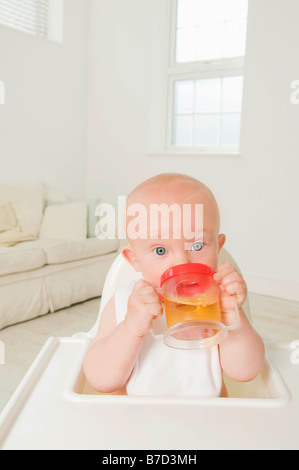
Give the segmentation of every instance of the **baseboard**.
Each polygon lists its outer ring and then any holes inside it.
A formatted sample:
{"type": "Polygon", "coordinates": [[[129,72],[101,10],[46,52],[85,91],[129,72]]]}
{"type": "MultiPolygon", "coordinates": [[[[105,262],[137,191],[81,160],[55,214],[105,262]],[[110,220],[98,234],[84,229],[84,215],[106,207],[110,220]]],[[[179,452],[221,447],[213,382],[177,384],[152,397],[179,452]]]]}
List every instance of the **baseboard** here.
{"type": "Polygon", "coordinates": [[[245,279],[248,287],[249,292],[268,296],[286,299],[299,302],[299,282],[282,279],[272,278],[266,278],[250,274],[242,273],[245,279]]]}

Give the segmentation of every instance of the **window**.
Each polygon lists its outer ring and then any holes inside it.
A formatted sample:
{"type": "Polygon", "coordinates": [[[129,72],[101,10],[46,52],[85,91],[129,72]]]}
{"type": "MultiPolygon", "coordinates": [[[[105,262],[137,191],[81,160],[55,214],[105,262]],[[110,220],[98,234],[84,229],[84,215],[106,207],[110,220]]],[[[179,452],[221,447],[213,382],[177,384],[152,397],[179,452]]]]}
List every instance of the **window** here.
{"type": "Polygon", "coordinates": [[[168,107],[168,128],[167,145],[168,149],[178,150],[189,149],[203,153],[238,153],[241,123],[243,88],[243,63],[245,54],[246,40],[248,0],[174,0],[172,4],[173,12],[171,50],[171,58],[168,73],[169,100],[168,107]]]}
{"type": "Polygon", "coordinates": [[[246,44],[248,0],[162,0],[151,0],[153,5],[153,33],[149,83],[149,126],[147,155],[234,155],[239,153],[243,95],[243,75],[246,44]]]}
{"type": "Polygon", "coordinates": [[[206,79],[177,81],[175,82],[174,93],[174,102],[173,125],[172,145],[178,146],[207,147],[215,147],[238,146],[240,130],[242,101],[243,79],[240,77],[230,77],[206,79]]]}
{"type": "Polygon", "coordinates": [[[61,43],[63,42],[63,0],[0,0],[0,24],[42,38],[61,43]]]}
{"type": "Polygon", "coordinates": [[[177,0],[176,39],[176,62],[190,62],[242,56],[245,54],[247,22],[247,18],[248,0],[177,0]]]}

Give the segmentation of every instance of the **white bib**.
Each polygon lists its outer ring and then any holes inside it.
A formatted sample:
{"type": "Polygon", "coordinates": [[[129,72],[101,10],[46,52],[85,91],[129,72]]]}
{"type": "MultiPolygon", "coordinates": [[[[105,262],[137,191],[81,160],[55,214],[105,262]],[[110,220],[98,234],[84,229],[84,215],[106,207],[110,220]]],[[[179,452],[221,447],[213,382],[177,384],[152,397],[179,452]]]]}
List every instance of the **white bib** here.
{"type": "MultiPolygon", "coordinates": [[[[214,346],[206,349],[190,350],[177,350],[165,346],[162,339],[154,339],[150,332],[145,337],[136,363],[130,379],[127,385],[127,395],[168,396],[220,397],[222,387],[222,372],[220,364],[218,346],[214,346]]],[[[125,318],[127,310],[127,303],[134,286],[137,281],[119,289],[115,295],[115,302],[116,318],[117,324],[121,323],[125,318]]],[[[156,323],[154,327],[155,333],[163,331],[165,327],[165,314],[156,323]]]]}

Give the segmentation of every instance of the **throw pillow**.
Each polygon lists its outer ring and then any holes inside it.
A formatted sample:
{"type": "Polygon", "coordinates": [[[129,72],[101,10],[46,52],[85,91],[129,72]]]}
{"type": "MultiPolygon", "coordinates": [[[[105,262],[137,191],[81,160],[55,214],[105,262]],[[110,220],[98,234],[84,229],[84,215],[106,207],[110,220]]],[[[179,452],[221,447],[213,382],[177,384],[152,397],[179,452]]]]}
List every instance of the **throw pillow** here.
{"type": "Polygon", "coordinates": [[[36,240],[36,237],[33,236],[22,231],[19,224],[15,213],[10,203],[0,205],[0,246],[10,247],[14,246],[18,243],[26,241],[36,240]]]}
{"type": "Polygon", "coordinates": [[[46,206],[40,232],[40,239],[70,240],[75,241],[86,239],[87,233],[87,204],[67,204],[46,206]]]}
{"type": "Polygon", "coordinates": [[[70,204],[86,204],[88,209],[87,222],[87,238],[95,238],[95,229],[98,222],[98,217],[96,217],[95,212],[96,214],[96,209],[100,203],[100,199],[89,199],[85,201],[70,201],[66,202],[52,201],[47,201],[47,206],[65,205],[70,204]]]}

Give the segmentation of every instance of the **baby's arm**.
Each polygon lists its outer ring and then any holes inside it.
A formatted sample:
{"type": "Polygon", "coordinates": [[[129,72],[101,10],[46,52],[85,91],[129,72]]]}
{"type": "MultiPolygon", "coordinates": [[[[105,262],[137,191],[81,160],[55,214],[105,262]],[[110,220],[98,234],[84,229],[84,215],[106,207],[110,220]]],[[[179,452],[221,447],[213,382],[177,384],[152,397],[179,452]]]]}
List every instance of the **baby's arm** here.
{"type": "Polygon", "coordinates": [[[113,392],[122,388],[127,382],[132,372],[137,359],[144,336],[149,331],[153,319],[159,317],[162,313],[161,303],[158,295],[151,285],[144,281],[139,281],[134,287],[128,301],[128,310],[124,321],[117,325],[116,320],[114,298],[110,300],[103,312],[100,323],[98,334],[87,352],[84,362],[84,370],[88,383],[96,390],[105,393],[113,392]]]}
{"type": "MultiPolygon", "coordinates": [[[[235,297],[240,313],[240,326],[235,330],[230,330],[228,337],[219,347],[222,370],[234,380],[241,382],[246,382],[254,379],[259,373],[263,365],[265,356],[265,350],[263,342],[248,320],[242,307],[247,295],[247,288],[244,279],[230,264],[226,263],[219,267],[217,274],[214,277],[219,284],[222,292],[221,300],[225,310],[229,311],[228,305],[232,300],[231,295],[235,297]]],[[[227,317],[230,321],[232,314],[228,313],[227,317]]]]}
{"type": "Polygon", "coordinates": [[[220,355],[222,368],[225,373],[234,380],[241,382],[247,382],[253,380],[260,372],[264,362],[265,356],[265,352],[264,345],[261,339],[249,322],[242,308],[240,310],[240,325],[238,329],[230,331],[228,337],[220,346],[220,355]]]}

